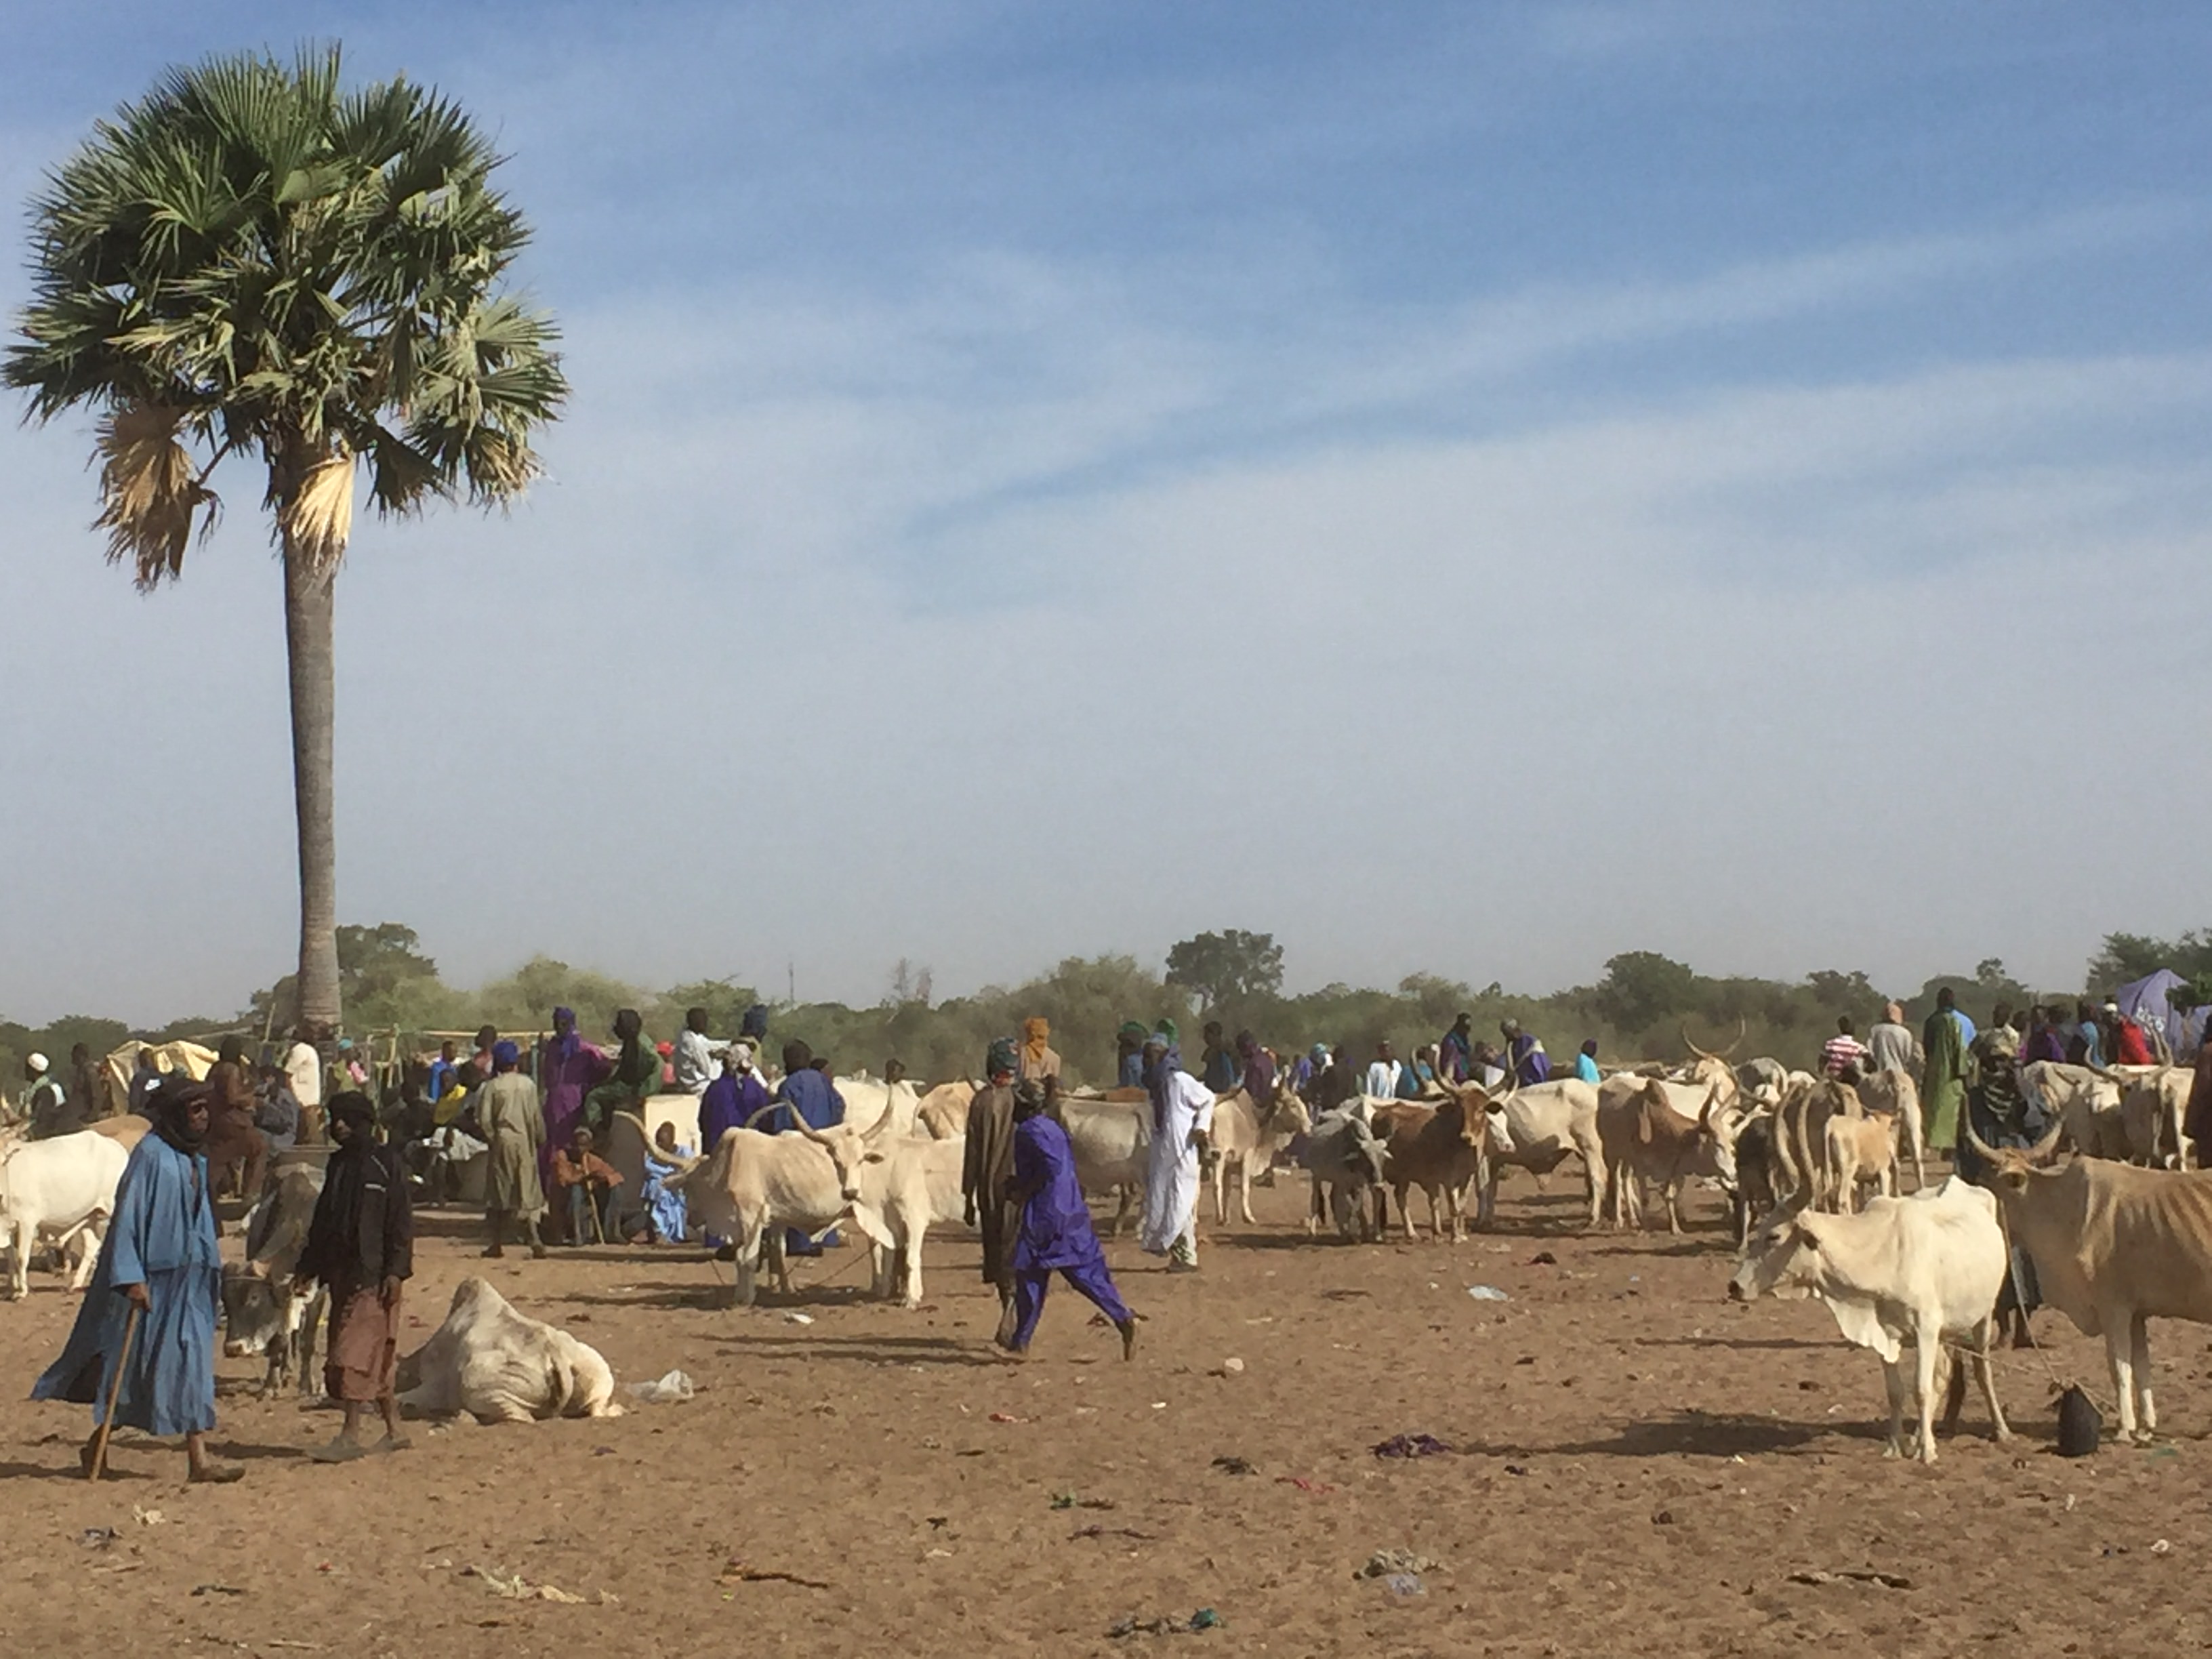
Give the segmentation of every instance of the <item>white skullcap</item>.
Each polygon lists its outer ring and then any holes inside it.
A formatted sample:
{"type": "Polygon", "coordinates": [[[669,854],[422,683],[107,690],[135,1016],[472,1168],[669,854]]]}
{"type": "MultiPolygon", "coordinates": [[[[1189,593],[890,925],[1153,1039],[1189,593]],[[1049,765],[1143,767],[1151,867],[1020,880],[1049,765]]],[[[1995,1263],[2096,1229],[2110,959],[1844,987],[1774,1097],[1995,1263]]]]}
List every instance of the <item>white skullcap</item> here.
{"type": "Polygon", "coordinates": [[[49,1068],[50,1063],[48,1057],[42,1053],[33,1052],[27,1056],[27,1063],[30,1068],[36,1072],[45,1072],[49,1068]]]}

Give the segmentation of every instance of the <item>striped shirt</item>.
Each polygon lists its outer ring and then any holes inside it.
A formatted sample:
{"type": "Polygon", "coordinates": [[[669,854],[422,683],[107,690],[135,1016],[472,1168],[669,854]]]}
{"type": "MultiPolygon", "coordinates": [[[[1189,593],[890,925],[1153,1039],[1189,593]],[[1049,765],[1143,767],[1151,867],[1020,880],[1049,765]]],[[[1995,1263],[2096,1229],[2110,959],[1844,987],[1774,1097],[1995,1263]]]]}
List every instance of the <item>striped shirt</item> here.
{"type": "Polygon", "coordinates": [[[1854,1036],[1847,1034],[1839,1034],[1826,1042],[1822,1048],[1821,1061],[1824,1073],[1830,1077],[1838,1076],[1851,1066],[1863,1064],[1870,1051],[1854,1036]]]}

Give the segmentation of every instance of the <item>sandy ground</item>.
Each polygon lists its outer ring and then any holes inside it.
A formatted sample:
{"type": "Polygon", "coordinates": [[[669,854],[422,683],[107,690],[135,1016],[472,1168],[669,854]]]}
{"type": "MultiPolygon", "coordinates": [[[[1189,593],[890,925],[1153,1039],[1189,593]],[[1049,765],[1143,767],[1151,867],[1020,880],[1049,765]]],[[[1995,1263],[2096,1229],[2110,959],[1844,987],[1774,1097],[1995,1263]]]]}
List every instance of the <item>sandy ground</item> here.
{"type": "MultiPolygon", "coordinates": [[[[1461,1244],[1317,1245],[1297,1230],[1302,1179],[1258,1194],[1261,1225],[1213,1230],[1200,1275],[1169,1277],[1124,1241],[1109,1252],[1145,1331],[1134,1364],[1073,1293],[1054,1295],[1031,1360],[1002,1363],[986,1345],[994,1313],[958,1233],[928,1249],[928,1306],[916,1313],[858,1301],[855,1252],[805,1265],[793,1301],[726,1312],[710,1304],[714,1271],[698,1251],[593,1251],[484,1264],[465,1217],[426,1216],[407,1346],[428,1334],[460,1278],[483,1266],[517,1304],[599,1346],[627,1382],[681,1366],[702,1385],[697,1399],[604,1420],[417,1431],[412,1452],[336,1468],[305,1460],[335,1419],[251,1392],[258,1362],[224,1362],[221,1445],[249,1470],[239,1486],[187,1489],[174,1448],[119,1437],[114,1481],[91,1487],[75,1473],[85,1412],[23,1400],[62,1339],[75,1302],[49,1280],[8,1308],[0,1453],[7,1507],[0,1624],[11,1650],[48,1656],[145,1651],[448,1656],[568,1650],[607,1655],[1184,1651],[1296,1654],[2129,1654],[2212,1645],[2212,1593],[2206,1590],[2208,1333],[2170,1323],[2154,1332],[2170,1442],[2069,1463],[2053,1455],[2050,1381],[2033,1355],[2005,1356],[1999,1388],[2021,1437],[1994,1446],[1977,1401],[1932,1469],[1881,1457],[1880,1370],[1811,1304],[1729,1304],[1717,1197],[1697,1196],[1692,1237],[1580,1235],[1571,1177],[1541,1194],[1520,1176],[1502,1194],[1499,1232],[1461,1244]],[[1115,1622],[1208,1609],[1223,1623],[1197,1635],[1109,1637],[1115,1622]],[[1354,1575],[1376,1551],[1429,1557],[1414,1595],[1354,1575]],[[473,1568],[561,1588],[583,1604],[506,1600],[473,1568]],[[1400,1432],[1437,1436],[1451,1455],[1384,1461],[1370,1448],[1400,1432]],[[1792,1575],[1869,1570],[1905,1581],[1793,1582],[1792,1575]],[[1475,1283],[1505,1290],[1505,1304],[1471,1300],[1475,1283]]],[[[2101,1350],[2043,1314],[2054,1364],[2103,1389],[2101,1350]]]]}

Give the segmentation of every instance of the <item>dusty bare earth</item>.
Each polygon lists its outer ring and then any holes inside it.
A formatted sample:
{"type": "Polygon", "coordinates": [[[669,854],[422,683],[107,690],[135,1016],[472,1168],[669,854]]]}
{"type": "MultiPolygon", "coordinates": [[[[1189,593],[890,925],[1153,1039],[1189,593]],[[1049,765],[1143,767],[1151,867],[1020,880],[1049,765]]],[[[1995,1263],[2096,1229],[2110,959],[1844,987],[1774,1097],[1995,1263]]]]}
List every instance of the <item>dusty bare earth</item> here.
{"type": "MultiPolygon", "coordinates": [[[[569,1650],[599,1656],[856,1652],[1416,1654],[2141,1654],[2212,1645],[2206,1574],[2209,1332],[2170,1323],[2154,1332],[2171,1442],[2069,1463],[2053,1455],[2050,1383],[2033,1356],[2007,1356],[1999,1386],[2021,1438],[1995,1447],[1976,1404],[1933,1469],[1882,1459],[1879,1367],[1806,1303],[1729,1306],[1717,1199],[1701,1194],[1690,1240],[1579,1235],[1571,1177],[1541,1195],[1521,1176],[1502,1195],[1501,1232],[1463,1244],[1316,1245],[1294,1227],[1302,1182],[1260,1194],[1261,1226],[1214,1231],[1200,1276],[1169,1278],[1126,1242],[1110,1249],[1126,1294],[1147,1319],[1133,1365],[1073,1295],[1056,1292],[1028,1364],[998,1362],[986,1346],[994,1312],[959,1235],[931,1243],[928,1307],[917,1314],[856,1301],[854,1252],[805,1266],[794,1301],[730,1312],[708,1305],[714,1271],[698,1252],[607,1250],[480,1264],[465,1218],[430,1216],[411,1294],[410,1346],[434,1328],[458,1279],[482,1265],[516,1304],[600,1346],[625,1382],[683,1367],[703,1392],[611,1420],[418,1431],[414,1451],[338,1468],[305,1461],[334,1419],[251,1394],[258,1362],[225,1362],[221,1443],[250,1471],[238,1487],[186,1489],[175,1449],[119,1438],[117,1480],[93,1488],[75,1474],[84,1411],[24,1402],[29,1382],[62,1341],[73,1299],[42,1282],[27,1305],[3,1306],[0,1627],[11,1650],[47,1656],[133,1652],[448,1656],[569,1650]],[[1430,1557],[1414,1595],[1354,1575],[1377,1550],[1430,1557]],[[1223,1622],[1201,1634],[1108,1636],[1115,1622],[1208,1609],[1223,1622]],[[582,1604],[507,1600],[471,1567],[561,1589],[582,1604]],[[1400,1432],[1435,1435],[1451,1454],[1386,1462],[1369,1449],[1400,1432]],[[1793,1578],[1872,1569],[1903,1583],[1793,1578]],[[1508,1291],[1503,1305],[1469,1298],[1474,1283],[1508,1291]]],[[[2100,1349],[2043,1314],[2056,1364],[2102,1385],[2100,1349]]]]}

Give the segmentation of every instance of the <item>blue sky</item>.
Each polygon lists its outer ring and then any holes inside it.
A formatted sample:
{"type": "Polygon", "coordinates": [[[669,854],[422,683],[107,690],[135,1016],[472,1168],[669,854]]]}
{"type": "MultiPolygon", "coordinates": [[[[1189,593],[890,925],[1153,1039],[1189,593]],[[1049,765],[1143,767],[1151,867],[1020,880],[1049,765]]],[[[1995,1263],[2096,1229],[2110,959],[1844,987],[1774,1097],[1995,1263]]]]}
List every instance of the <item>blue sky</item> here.
{"type": "MultiPolygon", "coordinates": [[[[726,973],[871,1000],[903,956],[951,991],[1225,925],[1274,931],[1301,985],[1433,971],[1537,988],[1592,978],[1614,951],[1658,947],[1715,972],[1863,967],[1895,987],[1989,956],[2068,987],[2103,931],[2196,926],[2195,836],[2212,784],[2188,751],[2209,675],[2188,609],[2212,500],[2209,13],[2189,7],[1655,4],[404,6],[1,7],[0,196],[20,202],[95,119],[179,58],[336,36],[362,77],[404,70],[460,98],[496,131],[539,238],[523,278],[566,326],[575,404],[545,447],[550,477],[513,516],[364,526],[339,590],[341,913],[407,921],[464,982],[543,950],[654,983],[726,973]]],[[[0,1011],[222,1012],[285,968],[293,933],[279,595],[248,473],[218,474],[233,510],[177,590],[143,600],[99,560],[83,424],[0,428],[0,578],[12,641],[0,661],[0,866],[14,872],[0,1011]]],[[[22,240],[10,230],[0,301],[21,301],[22,240]]]]}

